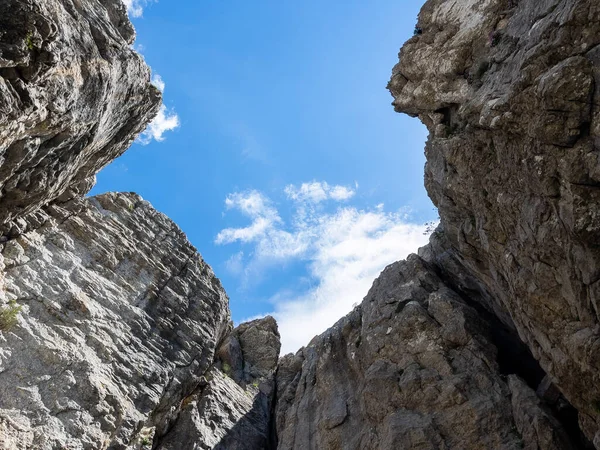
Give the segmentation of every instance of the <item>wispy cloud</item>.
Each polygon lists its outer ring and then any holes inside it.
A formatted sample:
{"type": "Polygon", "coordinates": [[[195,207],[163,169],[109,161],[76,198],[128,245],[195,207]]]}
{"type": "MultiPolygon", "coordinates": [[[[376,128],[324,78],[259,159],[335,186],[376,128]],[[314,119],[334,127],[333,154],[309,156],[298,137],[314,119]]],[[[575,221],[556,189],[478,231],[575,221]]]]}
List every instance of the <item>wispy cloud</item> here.
{"type": "MultiPolygon", "coordinates": [[[[149,144],[152,140],[161,141],[165,139],[163,135],[168,131],[171,131],[179,127],[180,123],[177,113],[173,110],[168,110],[163,102],[155,118],[150,122],[145,130],[138,137],[137,141],[143,145],[149,144]]],[[[165,83],[159,74],[154,73],[151,79],[151,83],[155,85],[163,94],[165,90],[165,83]]]]}
{"type": "Polygon", "coordinates": [[[298,187],[294,185],[288,185],[284,190],[288,198],[299,202],[318,203],[330,199],[338,201],[348,200],[355,195],[355,190],[348,187],[339,185],[331,186],[326,182],[311,181],[313,182],[303,183],[298,187]]]}
{"type": "Polygon", "coordinates": [[[156,74],[153,74],[151,79],[151,83],[157,87],[161,93],[164,92],[165,88],[165,84],[161,76],[160,75],[155,73],[156,74]]]}
{"type": "Polygon", "coordinates": [[[324,182],[310,182],[297,187],[289,186],[284,190],[287,198],[293,201],[295,211],[291,220],[286,225],[270,200],[257,190],[233,194],[226,198],[226,208],[238,210],[252,221],[249,226],[238,228],[227,228],[217,235],[216,244],[239,242],[251,247],[249,252],[234,254],[227,265],[233,272],[254,279],[260,274],[264,275],[274,265],[292,261],[304,262],[308,275],[308,288],[302,289],[284,286],[272,297],[273,315],[277,318],[282,338],[282,352],[294,351],[308,343],[313,336],[324,331],[361,301],[376,277],[385,266],[408,255],[427,242],[428,234],[426,225],[410,223],[406,215],[398,212],[385,212],[382,203],[371,209],[361,209],[348,205],[338,205],[330,211],[310,206],[328,199],[337,201],[350,199],[357,190],[338,186],[331,186],[324,182]]]}
{"type": "Polygon", "coordinates": [[[275,224],[281,221],[276,209],[271,206],[270,200],[257,191],[254,190],[243,193],[235,193],[228,196],[225,202],[227,209],[237,209],[253,220],[249,226],[241,228],[227,228],[218,233],[215,242],[218,244],[225,244],[237,241],[246,242],[251,242],[264,236],[275,228],[275,224]]]}
{"type": "Polygon", "coordinates": [[[123,4],[124,3],[130,16],[136,18],[143,16],[143,7],[154,0],[123,0],[123,4]]]}

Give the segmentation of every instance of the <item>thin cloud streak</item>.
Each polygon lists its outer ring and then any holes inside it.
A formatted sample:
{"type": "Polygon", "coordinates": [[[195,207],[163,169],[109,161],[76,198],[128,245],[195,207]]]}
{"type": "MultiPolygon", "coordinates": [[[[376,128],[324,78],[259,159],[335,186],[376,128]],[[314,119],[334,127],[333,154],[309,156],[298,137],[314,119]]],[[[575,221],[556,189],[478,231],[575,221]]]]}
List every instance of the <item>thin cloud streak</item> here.
{"type": "Polygon", "coordinates": [[[348,187],[339,185],[331,186],[326,182],[313,181],[308,183],[303,183],[298,187],[291,185],[286,186],[284,191],[288,198],[298,202],[315,203],[319,203],[328,200],[342,201],[347,200],[355,195],[355,190],[348,187]]]}

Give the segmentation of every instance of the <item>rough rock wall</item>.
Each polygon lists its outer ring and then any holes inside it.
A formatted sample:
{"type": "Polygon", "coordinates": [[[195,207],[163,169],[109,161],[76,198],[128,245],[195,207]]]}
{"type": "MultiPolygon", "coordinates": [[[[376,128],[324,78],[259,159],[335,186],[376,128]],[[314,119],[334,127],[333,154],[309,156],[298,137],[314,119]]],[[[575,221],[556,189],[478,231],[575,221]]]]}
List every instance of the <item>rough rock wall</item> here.
{"type": "Polygon", "coordinates": [[[182,410],[176,423],[166,436],[158,440],[155,450],[191,450],[195,449],[236,450],[263,450],[277,447],[272,440],[272,432],[271,414],[274,395],[274,376],[278,361],[281,344],[276,322],[272,317],[268,316],[264,318],[241,324],[226,337],[217,351],[216,363],[195,392],[184,400],[182,410]]]}
{"type": "Polygon", "coordinates": [[[217,278],[183,234],[172,222],[134,194],[107,194],[83,201],[73,201],[64,207],[49,207],[46,222],[36,229],[4,244],[2,252],[3,270],[1,297],[22,307],[16,326],[1,331],[0,378],[0,448],[123,448],[134,443],[142,427],[162,435],[176,417],[182,400],[196,389],[203,375],[213,363],[217,345],[229,330],[228,299],[217,278]]]}
{"type": "Polygon", "coordinates": [[[497,361],[497,349],[492,343],[489,324],[440,280],[433,267],[416,255],[411,255],[407,260],[393,264],[385,269],[359,307],[296,354],[283,356],[278,369],[275,418],[279,449],[434,449],[441,448],[464,449],[574,449],[562,427],[527,384],[515,375],[503,376],[497,361]]]}
{"type": "MultiPolygon", "coordinates": [[[[134,31],[121,0],[3,0],[0,4],[0,225],[23,216],[59,197],[66,199],[85,194],[93,185],[96,172],[122,153],[156,113],[160,103],[160,92],[150,84],[150,71],[140,56],[131,49],[134,31]]],[[[1,234],[11,234],[11,226],[0,227],[1,234]]],[[[13,235],[20,231],[17,223],[13,235]]]]}
{"type": "Polygon", "coordinates": [[[396,109],[419,117],[429,128],[425,182],[443,222],[421,254],[386,268],[360,307],[296,354],[283,357],[273,380],[280,344],[275,322],[268,318],[231,330],[226,296],[215,276],[178,228],[134,194],[110,194],[81,201],[97,170],[122,153],[157,110],[161,96],[149,83],[149,70],[129,46],[135,36],[120,0],[6,0],[0,4],[0,286],[0,312],[17,311],[16,319],[0,315],[0,448],[141,448],[174,449],[337,448],[493,448],[568,449],[585,445],[572,421],[578,419],[586,436],[600,448],[599,320],[598,209],[600,125],[600,6],[591,0],[429,0],[418,18],[421,32],[405,44],[389,85],[396,109]],[[541,364],[542,371],[515,338],[518,334],[541,364]],[[557,387],[579,411],[574,412],[557,387]]]}
{"type": "Polygon", "coordinates": [[[422,254],[447,272],[445,276],[453,285],[480,301],[516,331],[571,403],[579,410],[581,424],[587,436],[600,448],[600,216],[600,89],[600,3],[592,0],[462,0],[429,0],[421,11],[418,24],[423,33],[410,39],[402,49],[389,86],[396,110],[418,116],[431,132],[426,147],[425,185],[441,216],[441,225],[422,254]]]}
{"type": "Polygon", "coordinates": [[[156,113],[161,95],[149,82],[149,69],[131,47],[135,35],[121,0],[8,0],[0,3],[0,449],[190,449],[203,448],[254,449],[270,447],[271,407],[280,345],[276,322],[270,317],[232,328],[227,296],[208,265],[174,224],[135,194],[108,194],[85,200],[81,198],[93,185],[95,173],[122,153],[156,113]]]}

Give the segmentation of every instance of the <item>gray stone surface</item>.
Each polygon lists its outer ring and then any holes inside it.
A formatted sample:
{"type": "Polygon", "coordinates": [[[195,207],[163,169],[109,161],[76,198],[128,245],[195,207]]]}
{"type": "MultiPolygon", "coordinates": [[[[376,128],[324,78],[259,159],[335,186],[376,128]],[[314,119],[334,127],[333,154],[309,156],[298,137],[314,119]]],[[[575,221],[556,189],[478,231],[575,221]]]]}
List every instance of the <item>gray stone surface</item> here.
{"type": "Polygon", "coordinates": [[[220,362],[221,368],[238,383],[244,386],[271,375],[277,365],[281,346],[277,323],[273,317],[269,316],[264,318],[242,323],[230,333],[217,351],[217,356],[220,362]]]}
{"type": "MultiPolygon", "coordinates": [[[[143,60],[131,47],[135,35],[121,0],[3,0],[0,4],[0,225],[29,213],[57,198],[69,198],[86,193],[93,184],[95,173],[127,149],[135,137],[155,115],[160,104],[160,92],[150,84],[150,72],[143,60]]],[[[2,233],[10,232],[10,227],[0,227],[2,233]]]]}
{"type": "Polygon", "coordinates": [[[589,439],[600,442],[600,216],[600,89],[600,2],[589,0],[547,0],[541,1],[473,0],[455,1],[429,0],[422,9],[418,23],[423,33],[410,39],[402,49],[389,86],[396,110],[418,116],[430,131],[426,149],[425,185],[441,216],[441,225],[422,255],[442,268],[453,285],[484,305],[518,333],[562,393],[579,411],[580,422],[589,439]]]}
{"type": "Polygon", "coordinates": [[[507,383],[497,362],[497,349],[491,342],[489,324],[439,279],[434,268],[416,255],[411,255],[407,260],[393,264],[383,271],[360,306],[296,354],[283,357],[278,368],[275,418],[279,449],[521,449],[570,449],[570,444],[560,424],[535,401],[535,392],[516,377],[507,383]]]}
{"type": "Polygon", "coordinates": [[[214,273],[175,225],[135,194],[107,194],[82,201],[98,170],[122,153],[158,110],[161,95],[149,82],[149,69],[130,46],[135,34],[120,0],[4,0],[0,6],[0,449],[270,449],[460,449],[572,449],[585,445],[574,428],[577,417],[587,437],[600,449],[600,324],[598,308],[600,292],[600,161],[600,4],[591,0],[428,0],[417,23],[422,32],[405,43],[389,84],[396,110],[419,117],[429,130],[425,183],[442,219],[427,248],[385,269],[359,307],[296,354],[278,359],[280,345],[276,322],[269,317],[231,328],[227,297],[214,273]],[[521,338],[545,371],[541,370],[516,337],[521,338]]]}
{"type": "Polygon", "coordinates": [[[210,380],[206,387],[186,400],[177,423],[169,433],[158,442],[156,450],[258,450],[267,448],[269,436],[269,412],[267,397],[261,394],[257,387],[249,386],[245,389],[239,386],[232,378],[215,368],[207,375],[210,380]]]}
{"type": "Polygon", "coordinates": [[[533,450],[542,449],[553,449],[557,450],[568,449],[574,449],[560,424],[532,389],[528,387],[526,383],[515,375],[509,375],[508,379],[508,383],[511,394],[511,402],[513,410],[513,416],[518,431],[523,437],[523,448],[533,450]]]}
{"type": "Polygon", "coordinates": [[[139,432],[162,436],[177,417],[181,402],[198,387],[204,374],[213,363],[215,350],[229,329],[228,299],[212,270],[174,224],[135,194],[105,194],[88,200],[71,202],[65,207],[50,206],[45,222],[34,230],[6,243],[2,251],[3,270],[1,296],[22,306],[17,325],[0,333],[0,448],[77,449],[123,448],[136,445],[139,432]]]}
{"type": "Polygon", "coordinates": [[[240,324],[225,340],[218,352],[215,367],[207,374],[205,383],[192,395],[184,400],[182,411],[176,423],[166,436],[158,441],[156,450],[260,450],[272,448],[271,413],[274,391],[274,373],[277,366],[280,347],[279,335],[276,323],[272,316],[240,324]]]}

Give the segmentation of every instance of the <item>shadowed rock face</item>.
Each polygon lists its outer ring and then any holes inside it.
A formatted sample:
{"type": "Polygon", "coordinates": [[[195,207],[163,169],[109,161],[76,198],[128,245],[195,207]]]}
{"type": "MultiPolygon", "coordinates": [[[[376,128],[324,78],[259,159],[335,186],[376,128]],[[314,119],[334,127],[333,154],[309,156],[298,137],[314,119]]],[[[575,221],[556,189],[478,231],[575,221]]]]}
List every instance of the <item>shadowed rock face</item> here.
{"type": "MultiPolygon", "coordinates": [[[[150,84],[150,72],[141,57],[131,49],[134,33],[121,0],[3,0],[0,4],[0,169],[0,224],[22,217],[49,202],[62,196],[66,199],[85,194],[93,185],[96,172],[122,153],[156,113],[160,103],[160,92],[150,84]]],[[[10,232],[10,227],[3,227],[4,233],[10,232]]]]}
{"type": "Polygon", "coordinates": [[[561,449],[573,448],[557,420],[541,405],[534,392],[519,378],[512,375],[509,381],[501,374],[497,361],[497,349],[491,342],[489,324],[440,280],[432,267],[415,254],[407,259],[387,267],[374,284],[361,306],[296,354],[283,357],[278,368],[277,381],[276,430],[280,449],[427,449],[442,448],[465,449],[518,449],[522,448],[561,449]]]}
{"type": "Polygon", "coordinates": [[[426,147],[425,185],[440,213],[441,225],[422,255],[443,269],[451,284],[477,299],[516,331],[570,402],[579,410],[582,428],[600,449],[600,326],[599,315],[600,289],[600,90],[600,3],[589,0],[518,1],[514,0],[456,1],[429,0],[418,17],[422,33],[409,40],[402,49],[389,86],[396,110],[418,116],[431,132],[426,147]]]}
{"type": "Polygon", "coordinates": [[[272,448],[271,412],[274,395],[274,376],[281,344],[276,322],[271,316],[241,324],[228,335],[218,350],[216,364],[207,374],[205,380],[194,394],[185,399],[177,422],[165,437],[160,439],[155,447],[158,450],[214,449],[219,450],[262,450],[272,448]]]}

